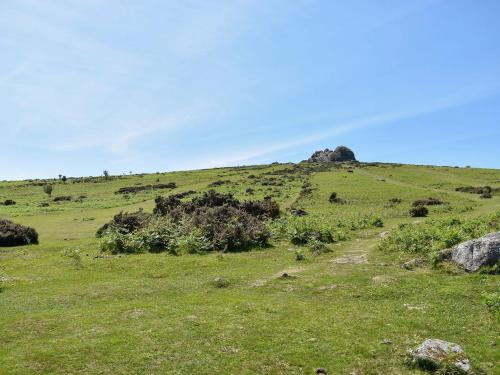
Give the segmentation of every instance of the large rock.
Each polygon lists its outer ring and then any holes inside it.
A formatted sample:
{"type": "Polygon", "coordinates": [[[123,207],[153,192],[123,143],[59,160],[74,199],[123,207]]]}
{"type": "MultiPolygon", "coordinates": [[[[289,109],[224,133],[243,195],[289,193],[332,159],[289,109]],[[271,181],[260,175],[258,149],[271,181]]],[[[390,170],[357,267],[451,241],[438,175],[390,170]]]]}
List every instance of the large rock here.
{"type": "Polygon", "coordinates": [[[417,367],[427,370],[435,371],[444,367],[453,368],[465,374],[469,374],[472,373],[472,368],[466,354],[458,344],[452,343],[437,339],[427,339],[418,347],[414,350],[410,352],[410,364],[417,367]]]}
{"type": "Polygon", "coordinates": [[[500,232],[493,232],[482,237],[461,243],[450,249],[442,251],[439,255],[441,259],[450,259],[462,267],[469,272],[477,271],[481,266],[491,266],[497,264],[500,260],[500,232]]]}
{"type": "Polygon", "coordinates": [[[317,151],[307,160],[310,162],[319,162],[326,163],[335,162],[352,161],[356,161],[355,155],[352,150],[347,147],[343,146],[337,146],[334,151],[327,149],[321,151],[317,151]]]}

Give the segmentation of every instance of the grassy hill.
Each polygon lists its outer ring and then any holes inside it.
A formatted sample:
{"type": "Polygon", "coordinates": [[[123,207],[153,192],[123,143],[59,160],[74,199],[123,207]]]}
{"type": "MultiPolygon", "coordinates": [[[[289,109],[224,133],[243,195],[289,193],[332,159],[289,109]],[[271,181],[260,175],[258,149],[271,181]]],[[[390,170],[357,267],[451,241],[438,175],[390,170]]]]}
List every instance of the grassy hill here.
{"type": "Polygon", "coordinates": [[[40,245],[0,248],[0,374],[58,373],[123,374],[314,374],[316,368],[324,368],[331,374],[418,374],[404,365],[405,352],[430,336],[461,344],[474,364],[488,373],[499,374],[499,318],[484,304],[484,295],[497,293],[500,286],[497,275],[466,273],[446,267],[433,268],[423,253],[424,264],[409,271],[400,264],[421,255],[381,249],[380,238],[405,223],[417,226],[419,222],[452,217],[467,220],[500,213],[499,170],[386,164],[274,164],[270,165],[84,179],[0,182],[0,200],[13,199],[16,205],[0,206],[0,217],[34,227],[40,235],[40,245]],[[271,195],[285,215],[289,208],[306,210],[309,220],[317,220],[343,233],[338,240],[319,252],[293,244],[285,238],[271,238],[271,246],[243,252],[172,256],[165,253],[153,254],[113,255],[101,252],[95,231],[120,211],[153,210],[155,196],[194,190],[199,194],[210,189],[232,194],[241,200],[258,199],[271,195]],[[411,218],[408,213],[413,201],[430,197],[441,200],[444,204],[429,206],[428,218],[411,218]],[[455,191],[459,186],[492,186],[493,198],[483,199],[477,194],[455,191]],[[176,189],[148,189],[129,194],[115,193],[121,188],[173,183],[176,189]],[[344,204],[329,203],[329,196],[335,191],[344,204]],[[46,182],[54,185],[51,198],[42,189],[46,182]],[[57,196],[70,196],[72,200],[53,202],[57,196]]]}

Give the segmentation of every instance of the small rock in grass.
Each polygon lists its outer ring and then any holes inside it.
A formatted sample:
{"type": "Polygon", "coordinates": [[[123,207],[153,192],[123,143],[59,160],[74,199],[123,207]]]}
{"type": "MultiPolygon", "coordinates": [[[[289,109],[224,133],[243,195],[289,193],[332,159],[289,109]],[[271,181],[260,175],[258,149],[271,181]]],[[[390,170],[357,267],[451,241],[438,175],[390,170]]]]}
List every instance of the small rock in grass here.
{"type": "Polygon", "coordinates": [[[238,353],[240,350],[237,348],[226,346],[222,348],[221,351],[225,353],[238,353]]]}
{"type": "Polygon", "coordinates": [[[382,339],[384,340],[380,343],[383,344],[388,345],[392,344],[392,340],[388,339],[382,339]]]}
{"type": "Polygon", "coordinates": [[[380,233],[379,236],[381,238],[386,238],[388,236],[389,232],[390,231],[384,231],[380,233]]]}
{"type": "Polygon", "coordinates": [[[427,339],[418,347],[408,353],[408,364],[426,370],[434,371],[441,369],[446,369],[458,371],[458,374],[468,374],[472,373],[472,368],[469,360],[466,354],[461,347],[457,344],[437,339],[427,339]]]}
{"type": "Polygon", "coordinates": [[[395,281],[395,278],[392,277],[387,275],[380,275],[372,278],[372,281],[378,284],[386,284],[391,283],[395,281]]]}
{"type": "Polygon", "coordinates": [[[405,303],[403,306],[407,308],[409,310],[423,310],[425,309],[425,305],[412,305],[405,303]]]}
{"type": "Polygon", "coordinates": [[[229,280],[226,279],[222,277],[218,277],[214,279],[213,283],[215,287],[219,288],[223,288],[228,287],[230,283],[229,280]]]}
{"type": "Polygon", "coordinates": [[[316,369],[316,374],[327,375],[327,371],[323,368],[320,368],[316,369]]]}
{"type": "Polygon", "coordinates": [[[419,258],[415,258],[406,262],[401,265],[401,268],[408,270],[412,270],[416,268],[421,266],[423,264],[423,260],[419,258]]]}

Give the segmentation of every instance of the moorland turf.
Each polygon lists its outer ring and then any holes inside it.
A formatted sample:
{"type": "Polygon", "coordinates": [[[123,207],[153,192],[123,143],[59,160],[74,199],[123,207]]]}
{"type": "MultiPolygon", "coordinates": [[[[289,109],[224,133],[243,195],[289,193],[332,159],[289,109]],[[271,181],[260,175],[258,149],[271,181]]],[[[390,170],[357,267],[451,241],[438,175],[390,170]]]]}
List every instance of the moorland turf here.
{"type": "Polygon", "coordinates": [[[475,366],[491,374],[499,374],[499,319],[485,306],[483,294],[499,292],[498,275],[474,274],[422,266],[410,271],[400,267],[411,255],[385,252],[377,247],[382,233],[408,223],[443,217],[474,218],[500,211],[500,195],[493,193],[492,199],[481,199],[479,195],[455,190],[464,186],[499,186],[500,170],[402,165],[275,165],[125,176],[120,178],[55,181],[51,198],[42,190],[45,182],[13,181],[0,183],[0,201],[15,200],[15,205],[0,205],[0,217],[35,228],[39,235],[39,245],[0,247],[0,374],[313,374],[317,368],[325,368],[329,374],[418,374],[404,365],[405,352],[427,338],[437,338],[461,344],[475,366]],[[243,252],[173,256],[165,253],[124,255],[101,253],[95,231],[120,211],[153,211],[155,197],[191,190],[201,193],[210,189],[233,193],[239,200],[261,199],[270,194],[285,213],[288,208],[300,209],[344,230],[347,239],[329,245],[330,252],[316,253],[285,240],[271,240],[272,246],[243,252]],[[446,203],[428,206],[428,218],[413,218],[408,215],[414,201],[431,197],[446,203]],[[174,189],[137,189],[137,194],[115,194],[120,188],[175,183],[174,189]],[[333,191],[344,201],[341,205],[328,201],[333,191]],[[55,196],[71,196],[72,200],[53,202],[55,196]],[[382,220],[384,226],[372,225],[374,217],[382,220]],[[298,262],[297,248],[306,256],[298,262]]]}

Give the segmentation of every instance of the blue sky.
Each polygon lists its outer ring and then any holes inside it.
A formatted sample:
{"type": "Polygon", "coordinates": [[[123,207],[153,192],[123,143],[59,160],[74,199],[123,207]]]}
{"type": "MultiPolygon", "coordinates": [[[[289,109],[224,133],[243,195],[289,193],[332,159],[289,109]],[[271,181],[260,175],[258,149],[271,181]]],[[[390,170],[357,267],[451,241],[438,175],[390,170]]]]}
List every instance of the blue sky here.
{"type": "Polygon", "coordinates": [[[4,0],[0,2],[0,98],[2,102],[0,121],[0,179],[89,175],[99,175],[105,168],[112,173],[162,171],[274,162],[301,161],[315,150],[343,144],[352,148],[360,160],[446,165],[467,165],[500,168],[500,2],[495,0],[342,1],[326,0],[182,0],[176,1],[86,0],[64,1],[30,0],[4,0]]]}

